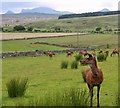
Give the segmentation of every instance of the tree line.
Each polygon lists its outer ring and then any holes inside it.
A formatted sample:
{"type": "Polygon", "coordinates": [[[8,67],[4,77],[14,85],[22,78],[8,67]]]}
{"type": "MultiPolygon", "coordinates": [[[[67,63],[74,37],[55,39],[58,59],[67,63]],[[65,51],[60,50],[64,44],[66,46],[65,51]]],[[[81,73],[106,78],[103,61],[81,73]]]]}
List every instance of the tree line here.
{"type": "Polygon", "coordinates": [[[79,14],[67,14],[59,16],[58,19],[72,18],[81,17],[88,17],[95,16],[99,16],[112,15],[120,14],[120,11],[111,11],[107,12],[91,12],[79,14]]]}

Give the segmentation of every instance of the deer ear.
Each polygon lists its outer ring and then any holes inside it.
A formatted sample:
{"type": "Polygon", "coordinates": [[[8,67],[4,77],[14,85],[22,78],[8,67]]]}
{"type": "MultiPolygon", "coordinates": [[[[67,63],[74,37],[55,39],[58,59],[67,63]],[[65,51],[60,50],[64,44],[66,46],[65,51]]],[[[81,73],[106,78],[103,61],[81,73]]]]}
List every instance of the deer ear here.
{"type": "Polygon", "coordinates": [[[92,54],[88,54],[89,57],[93,57],[92,54]]]}

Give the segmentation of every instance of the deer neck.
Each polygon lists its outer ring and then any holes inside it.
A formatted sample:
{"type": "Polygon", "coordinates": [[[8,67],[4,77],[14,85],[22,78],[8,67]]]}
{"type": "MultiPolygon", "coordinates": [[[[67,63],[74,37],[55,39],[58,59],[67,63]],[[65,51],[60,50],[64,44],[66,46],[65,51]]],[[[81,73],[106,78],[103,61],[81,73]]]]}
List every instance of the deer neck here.
{"type": "Polygon", "coordinates": [[[90,67],[93,74],[96,74],[98,72],[98,68],[97,64],[89,64],[90,67]]]}

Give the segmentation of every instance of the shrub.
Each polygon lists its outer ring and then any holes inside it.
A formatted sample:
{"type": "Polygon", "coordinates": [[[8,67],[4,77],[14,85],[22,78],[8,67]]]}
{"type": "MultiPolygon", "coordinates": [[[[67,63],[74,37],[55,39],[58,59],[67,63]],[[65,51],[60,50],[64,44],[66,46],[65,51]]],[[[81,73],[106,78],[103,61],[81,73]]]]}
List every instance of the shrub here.
{"type": "Polygon", "coordinates": [[[0,27],[0,31],[3,32],[4,30],[4,28],[2,27],[0,27]]]}
{"type": "Polygon", "coordinates": [[[25,27],[21,25],[18,25],[14,27],[13,30],[16,31],[25,31],[25,27]]]}
{"type": "Polygon", "coordinates": [[[100,32],[102,28],[101,27],[97,27],[96,30],[96,32],[100,32]]]}
{"type": "Polygon", "coordinates": [[[61,69],[67,69],[68,65],[68,61],[62,61],[61,64],[61,69]]]}
{"type": "Polygon", "coordinates": [[[79,54],[75,56],[75,60],[78,61],[79,61],[84,57],[80,54],[79,54]]]}
{"type": "Polygon", "coordinates": [[[19,80],[21,79],[17,78],[19,79],[14,78],[12,79],[6,84],[9,97],[12,97],[10,98],[15,97],[20,97],[24,95],[27,88],[27,84],[28,80],[27,78],[19,80]]]}
{"type": "Polygon", "coordinates": [[[86,81],[86,75],[84,69],[82,72],[82,76],[85,83],[86,81]]]}
{"type": "Polygon", "coordinates": [[[33,31],[33,27],[28,27],[27,30],[28,32],[32,32],[33,31]]]}
{"type": "Polygon", "coordinates": [[[107,55],[105,54],[100,54],[96,56],[98,57],[97,58],[98,62],[101,62],[106,60],[107,59],[107,55]]]}
{"type": "Polygon", "coordinates": [[[78,67],[78,62],[77,61],[73,61],[71,64],[71,69],[77,69],[78,67]]]}
{"type": "Polygon", "coordinates": [[[42,31],[38,29],[34,29],[34,32],[40,32],[42,31]]]}
{"type": "Polygon", "coordinates": [[[61,30],[61,28],[59,26],[55,26],[57,27],[54,27],[54,29],[56,32],[60,32],[61,30]]]}

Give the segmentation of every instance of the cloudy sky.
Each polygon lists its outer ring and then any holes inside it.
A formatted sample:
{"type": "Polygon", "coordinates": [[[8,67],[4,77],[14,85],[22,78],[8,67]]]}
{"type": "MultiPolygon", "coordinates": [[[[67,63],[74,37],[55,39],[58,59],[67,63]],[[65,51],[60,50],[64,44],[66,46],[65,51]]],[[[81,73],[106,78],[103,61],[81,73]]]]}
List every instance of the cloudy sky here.
{"type": "Polygon", "coordinates": [[[20,9],[24,9],[28,8],[31,9],[37,7],[47,7],[60,11],[68,11],[76,13],[91,12],[99,11],[103,9],[103,8],[107,8],[112,11],[117,10],[118,10],[118,3],[120,0],[2,0],[2,8],[0,9],[0,13],[4,13],[8,11],[8,10],[12,11],[16,13],[18,13],[22,10],[20,9]]]}

